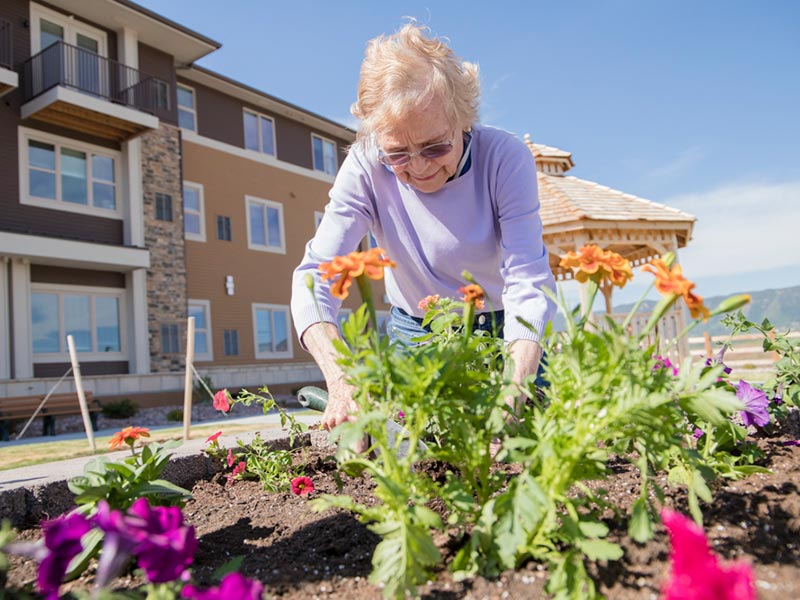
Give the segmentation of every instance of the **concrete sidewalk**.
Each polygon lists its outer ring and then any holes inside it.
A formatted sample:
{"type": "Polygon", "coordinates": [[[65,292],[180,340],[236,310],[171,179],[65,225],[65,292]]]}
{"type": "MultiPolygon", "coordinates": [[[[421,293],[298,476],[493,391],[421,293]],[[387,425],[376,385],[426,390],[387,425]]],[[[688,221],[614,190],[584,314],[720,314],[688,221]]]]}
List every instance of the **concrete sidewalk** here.
{"type": "MultiPolygon", "coordinates": [[[[67,486],[68,480],[83,473],[86,464],[96,459],[94,455],[0,471],[0,519],[9,518],[15,527],[27,526],[49,516],[62,513],[72,507],[72,495],[67,486]]],[[[172,451],[172,457],[163,474],[164,478],[184,487],[191,487],[195,481],[208,477],[219,471],[219,466],[202,451],[208,447],[207,434],[195,435],[172,451]]],[[[218,425],[223,431],[225,426],[246,424],[254,426],[252,431],[220,436],[218,440],[221,447],[237,449],[239,440],[246,444],[258,433],[262,439],[288,442],[286,432],[280,427],[280,417],[276,412],[264,415],[199,422],[196,426],[218,425]]],[[[85,433],[80,432],[3,443],[0,447],[0,458],[3,448],[12,446],[75,439],[85,439],[85,433]]],[[[312,425],[319,422],[320,415],[304,409],[289,409],[297,422],[312,425]]],[[[304,435],[306,444],[323,445],[327,444],[327,431],[314,431],[304,435]]],[[[111,460],[124,458],[130,454],[128,449],[104,454],[111,460]]],[[[119,429],[95,431],[95,437],[113,435],[119,429]]],[[[152,433],[175,426],[149,427],[152,433]]]]}

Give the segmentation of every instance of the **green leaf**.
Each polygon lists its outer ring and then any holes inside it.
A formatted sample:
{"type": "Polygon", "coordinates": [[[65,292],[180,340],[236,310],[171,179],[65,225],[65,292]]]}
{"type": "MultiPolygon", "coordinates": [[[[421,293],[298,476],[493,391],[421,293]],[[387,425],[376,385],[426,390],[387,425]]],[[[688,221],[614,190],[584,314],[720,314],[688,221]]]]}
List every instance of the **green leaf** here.
{"type": "Polygon", "coordinates": [[[578,523],[579,531],[587,538],[603,538],[607,536],[609,531],[608,526],[599,521],[583,521],[583,520],[578,523]]]}
{"type": "Polygon", "coordinates": [[[653,525],[648,510],[647,504],[645,498],[640,497],[632,504],[631,515],[628,526],[628,533],[632,539],[639,543],[645,542],[653,537],[653,525]]]}
{"type": "Polygon", "coordinates": [[[610,542],[606,540],[598,539],[593,539],[589,540],[583,539],[578,539],[576,546],[592,560],[618,560],[622,557],[624,553],[622,549],[618,544],[610,542]]]}
{"type": "Polygon", "coordinates": [[[87,568],[91,559],[98,555],[103,541],[104,535],[103,531],[97,528],[89,530],[81,539],[83,549],[79,554],[72,559],[68,566],[67,571],[64,577],[64,581],[70,581],[80,576],[87,568]]]}

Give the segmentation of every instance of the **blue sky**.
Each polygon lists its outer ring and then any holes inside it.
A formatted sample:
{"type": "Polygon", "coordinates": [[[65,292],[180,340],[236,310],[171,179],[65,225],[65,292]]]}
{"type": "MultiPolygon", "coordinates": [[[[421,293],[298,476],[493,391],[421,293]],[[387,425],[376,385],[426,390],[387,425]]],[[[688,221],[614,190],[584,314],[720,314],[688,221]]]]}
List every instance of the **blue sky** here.
{"type": "MultiPolygon", "coordinates": [[[[574,153],[573,175],[684,210],[698,217],[692,242],[679,255],[686,275],[697,283],[696,291],[703,296],[800,285],[800,1],[774,0],[766,3],[749,0],[591,1],[554,2],[518,1],[335,2],[312,0],[297,2],[230,1],[194,0],[140,0],[140,4],[223,44],[198,64],[346,125],[355,125],[348,108],[354,99],[365,44],[371,37],[396,30],[409,15],[449,39],[458,56],[480,65],[483,90],[481,121],[574,153]]],[[[642,292],[635,279],[614,301],[627,301],[642,292]]]]}

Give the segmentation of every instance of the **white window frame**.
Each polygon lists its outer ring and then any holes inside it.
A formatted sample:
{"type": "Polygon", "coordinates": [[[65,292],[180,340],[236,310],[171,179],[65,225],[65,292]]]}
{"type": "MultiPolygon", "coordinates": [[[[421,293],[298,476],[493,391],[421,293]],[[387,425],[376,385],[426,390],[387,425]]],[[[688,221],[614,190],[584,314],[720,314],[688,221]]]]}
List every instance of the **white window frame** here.
{"type": "Polygon", "coordinates": [[[204,199],[204,186],[200,183],[184,180],[183,187],[193,189],[198,192],[199,213],[200,221],[200,233],[186,232],[185,221],[186,208],[182,189],[181,202],[184,225],[184,239],[201,242],[206,242],[205,204],[204,199]]]}
{"type": "Polygon", "coordinates": [[[314,211],[314,218],[315,230],[318,229],[321,223],[324,216],[324,212],[320,211],[314,211]]]}
{"type": "Polygon", "coordinates": [[[124,217],[122,207],[123,198],[122,177],[122,156],[120,152],[40,131],[19,127],[18,132],[18,151],[20,203],[44,208],[91,215],[122,220],[124,217]],[[30,173],[28,148],[30,140],[55,146],[55,199],[32,196],[29,189],[30,183],[29,177],[30,173]],[[61,199],[61,147],[87,153],[87,205],[68,202],[61,199]],[[110,158],[114,161],[114,175],[115,209],[98,208],[93,205],[92,172],[92,155],[110,158]]]}
{"type": "Polygon", "coordinates": [[[64,42],[77,47],[77,33],[98,40],[98,56],[107,57],[107,34],[101,30],[63,14],[35,3],[31,2],[30,7],[31,55],[37,54],[42,50],[40,46],[41,35],[41,18],[61,26],[64,30],[64,42]]]}
{"type": "Polygon", "coordinates": [[[243,109],[243,122],[242,120],[244,139],[244,149],[251,152],[257,152],[268,156],[277,157],[277,151],[276,123],[274,118],[250,109],[243,109]],[[246,147],[246,130],[244,120],[247,113],[256,117],[258,126],[257,129],[259,150],[256,150],[246,147]],[[272,153],[264,151],[264,146],[260,119],[269,120],[272,124],[272,147],[273,151],[272,153]]]}
{"type": "Polygon", "coordinates": [[[335,176],[338,170],[338,148],[335,141],[315,133],[311,133],[311,144],[312,162],[313,170],[321,172],[331,176],[335,176]],[[333,145],[334,151],[334,162],[332,171],[330,173],[326,168],[327,164],[324,164],[325,157],[324,146],[325,143],[329,143],[333,145]],[[315,137],[323,142],[323,165],[317,165],[314,151],[314,147],[313,143],[315,137]]]}
{"type": "MultiPolygon", "coordinates": [[[[197,132],[197,95],[194,88],[179,82],[176,86],[176,105],[178,113],[182,110],[192,114],[193,128],[189,131],[197,132]],[[189,108],[180,104],[178,100],[177,89],[181,88],[191,93],[193,100],[194,108],[189,108]]],[[[181,129],[186,130],[188,129],[182,127],[181,129]]]]}
{"type": "MultiPolygon", "coordinates": [[[[281,203],[253,196],[245,195],[245,205],[247,221],[247,231],[248,249],[281,254],[286,254],[286,238],[283,203],[281,203]],[[250,208],[253,205],[258,205],[264,208],[275,208],[278,212],[281,239],[280,246],[264,245],[253,243],[252,236],[250,208]]],[[[265,233],[268,237],[268,224],[265,220],[265,233]]]]}
{"type": "MultiPolygon", "coordinates": [[[[33,337],[30,338],[30,349],[34,364],[43,363],[70,362],[70,357],[67,344],[61,295],[85,295],[90,297],[91,312],[90,319],[90,327],[92,339],[92,347],[96,349],[97,345],[96,332],[96,315],[94,305],[94,297],[112,297],[117,299],[119,313],[119,317],[120,352],[99,352],[95,350],[88,352],[78,352],[78,356],[81,361],[121,361],[128,360],[127,346],[128,346],[126,322],[127,307],[125,302],[127,291],[119,288],[96,287],[31,283],[30,290],[31,294],[38,293],[59,295],[58,304],[59,352],[45,353],[33,353],[33,337]]],[[[32,316],[29,310],[28,317],[29,321],[28,325],[31,332],[33,327],[32,316]]]]}
{"type": "Polygon", "coordinates": [[[195,337],[200,330],[206,334],[207,342],[207,352],[203,353],[195,352],[194,358],[198,361],[212,361],[214,356],[213,349],[211,314],[211,304],[210,300],[196,299],[188,299],[187,306],[201,307],[205,314],[206,325],[206,329],[200,329],[195,321],[195,337]]]}
{"type": "MultiPolygon", "coordinates": [[[[290,310],[288,305],[283,305],[260,303],[252,303],[252,321],[251,321],[254,345],[254,354],[256,359],[281,359],[293,357],[293,345],[292,341],[293,335],[293,329],[290,310]],[[286,316],[287,334],[287,351],[283,352],[259,352],[256,312],[261,309],[273,312],[279,311],[284,312],[286,316]]],[[[274,343],[274,324],[272,328],[274,343]]]]}

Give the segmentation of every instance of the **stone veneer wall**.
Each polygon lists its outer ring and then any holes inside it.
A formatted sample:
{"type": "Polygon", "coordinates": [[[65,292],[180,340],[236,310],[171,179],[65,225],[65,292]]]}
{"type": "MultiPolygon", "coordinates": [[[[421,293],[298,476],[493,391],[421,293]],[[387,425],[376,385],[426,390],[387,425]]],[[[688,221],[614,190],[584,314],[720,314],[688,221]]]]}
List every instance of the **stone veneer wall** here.
{"type": "Polygon", "coordinates": [[[187,284],[183,222],[181,155],[180,130],[162,122],[157,130],[151,131],[141,136],[144,226],[145,245],[150,252],[150,267],[147,274],[148,318],[149,346],[152,372],[178,371],[183,369],[183,354],[164,354],[161,348],[161,324],[179,324],[181,347],[185,346],[185,325],[188,314],[187,299],[187,284]],[[156,192],[172,196],[172,221],[156,220],[156,192]]]}

